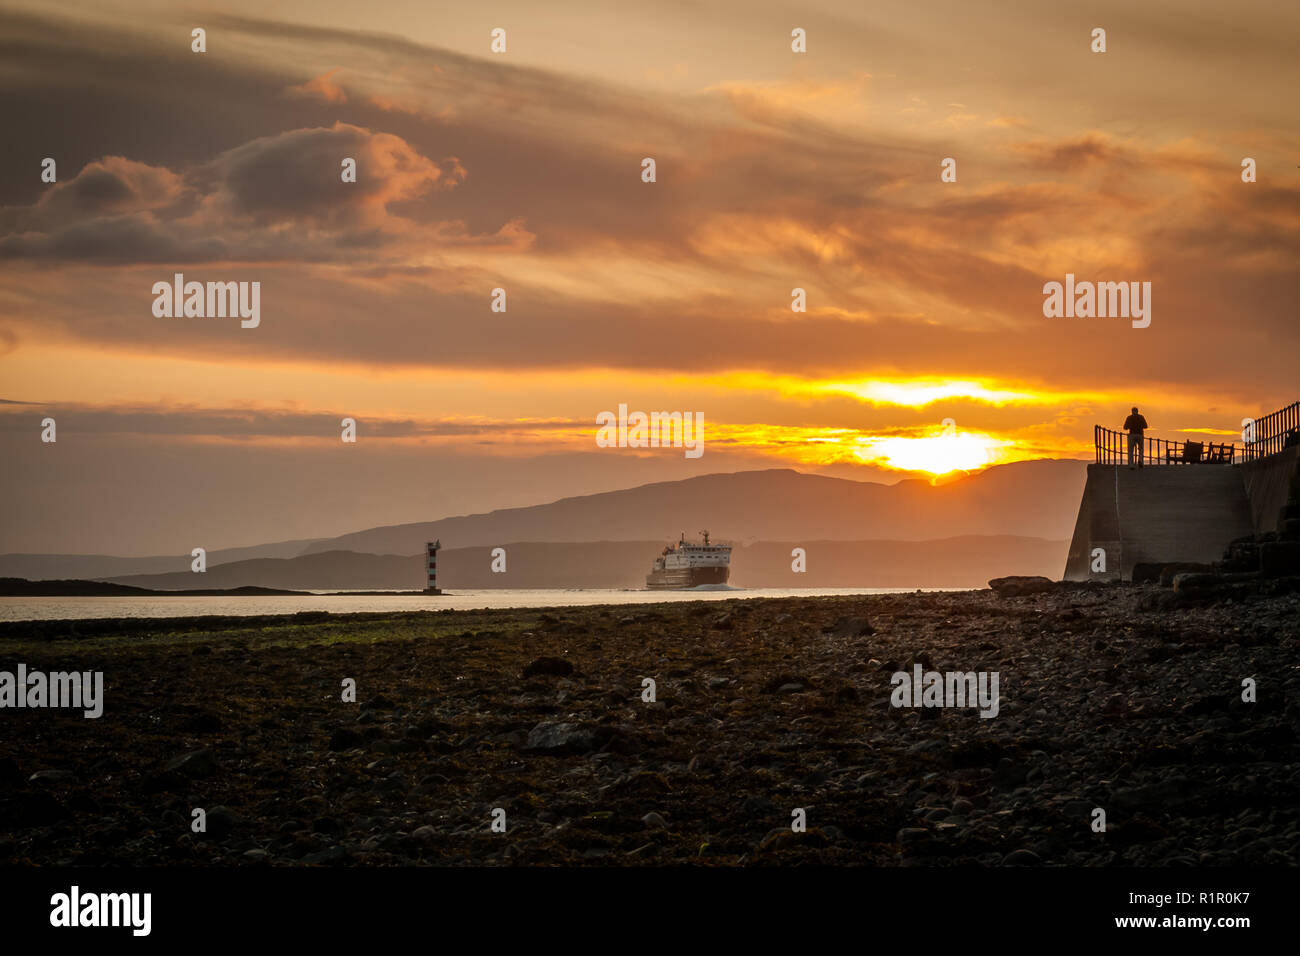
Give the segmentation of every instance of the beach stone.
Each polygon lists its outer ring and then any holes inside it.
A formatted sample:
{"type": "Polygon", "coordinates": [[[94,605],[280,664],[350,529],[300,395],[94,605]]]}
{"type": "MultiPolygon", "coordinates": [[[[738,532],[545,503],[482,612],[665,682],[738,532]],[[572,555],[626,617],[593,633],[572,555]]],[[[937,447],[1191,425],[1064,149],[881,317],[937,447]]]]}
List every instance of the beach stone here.
{"type": "Polygon", "coordinates": [[[1175,809],[1195,804],[1199,799],[1200,787],[1185,777],[1179,775],[1169,777],[1153,784],[1117,789],[1112,794],[1110,802],[1117,808],[1128,811],[1142,809],[1150,811],[1160,808],[1175,809]]]}
{"type": "Polygon", "coordinates": [[[23,775],[17,763],[10,757],[2,757],[0,761],[0,788],[10,788],[21,785],[24,779],[23,775]]]}
{"type": "Polygon", "coordinates": [[[1146,612],[1166,612],[1177,608],[1181,605],[1180,599],[1187,596],[1175,593],[1171,590],[1153,590],[1141,596],[1138,602],[1138,610],[1146,612]]]}
{"type": "Polygon", "coordinates": [[[70,783],[76,781],[76,775],[71,771],[60,769],[54,769],[34,772],[29,778],[29,782],[45,784],[61,784],[70,783]]]}
{"type": "Polygon", "coordinates": [[[332,734],[328,744],[329,750],[334,752],[346,750],[362,746],[365,742],[365,738],[358,732],[345,728],[340,728],[332,734]]]}
{"type": "Polygon", "coordinates": [[[1231,541],[1225,550],[1221,566],[1225,572],[1257,572],[1259,568],[1259,542],[1251,535],[1231,541]]]}
{"type": "Polygon", "coordinates": [[[876,631],[865,617],[841,617],[833,624],[823,629],[823,633],[835,638],[848,639],[873,635],[876,631]]]}
{"type": "Polygon", "coordinates": [[[1026,781],[1028,774],[1028,768],[1021,763],[1005,757],[999,761],[999,765],[993,775],[993,784],[1000,789],[1009,789],[1017,787],[1026,781]]]}
{"type": "Polygon", "coordinates": [[[1161,587],[1169,588],[1173,586],[1174,577],[1183,573],[1210,573],[1214,570],[1212,565],[1200,563],[1182,562],[1180,563],[1166,564],[1159,570],[1158,580],[1161,587]]]}
{"type": "Polygon", "coordinates": [[[543,722],[536,725],[529,733],[522,748],[523,752],[546,754],[564,754],[585,753],[595,749],[597,745],[597,738],[594,731],[579,724],[570,722],[543,722]]]}
{"type": "Polygon", "coordinates": [[[1131,570],[1130,577],[1133,584],[1139,584],[1158,583],[1161,571],[1166,566],[1161,562],[1139,562],[1134,564],[1131,570]]]}
{"type": "Polygon", "coordinates": [[[1182,713],[1189,716],[1200,716],[1208,714],[1220,713],[1226,710],[1228,705],[1228,699],[1221,695],[1202,695],[1186,702],[1181,709],[1182,713]]]}
{"type": "Polygon", "coordinates": [[[239,816],[229,808],[224,806],[216,806],[208,810],[206,814],[206,835],[213,838],[221,839],[232,833],[241,822],[239,816]]]}
{"type": "Polygon", "coordinates": [[[82,787],[72,790],[68,795],[66,804],[69,810],[79,813],[95,813],[101,808],[92,789],[82,787]]]}
{"type": "Polygon", "coordinates": [[[801,689],[811,686],[811,682],[805,677],[797,674],[781,673],[768,680],[764,686],[765,691],[769,693],[789,693],[793,691],[781,689],[789,685],[796,685],[801,689]]]}
{"type": "Polygon", "coordinates": [[[1013,866],[1031,866],[1040,864],[1042,860],[1037,854],[1030,850],[1021,848],[1011,852],[1004,857],[1002,861],[1002,865],[1013,866]]]}
{"type": "Polygon", "coordinates": [[[175,772],[191,778],[204,778],[212,776],[217,771],[218,767],[214,753],[209,749],[203,749],[178,756],[167,764],[165,770],[169,772],[175,772]]]}
{"type": "Polygon", "coordinates": [[[989,587],[1001,597],[1011,597],[1024,596],[1054,591],[1058,587],[1057,583],[1043,576],[1007,576],[993,579],[989,581],[989,587]]]}
{"type": "Polygon", "coordinates": [[[193,733],[212,733],[219,732],[222,728],[222,722],[217,715],[205,712],[193,715],[181,724],[181,730],[193,733]]]}
{"type": "Polygon", "coordinates": [[[533,660],[524,668],[523,676],[528,677],[540,675],[567,676],[574,672],[574,668],[571,662],[562,658],[542,656],[533,660]]]}
{"type": "Polygon", "coordinates": [[[778,812],[777,806],[769,798],[759,795],[751,795],[744,798],[740,806],[740,811],[744,816],[749,818],[767,816],[778,812]]]}
{"type": "Polygon", "coordinates": [[[343,862],[348,859],[349,853],[346,848],[339,846],[334,846],[315,852],[309,853],[301,857],[301,862],[305,864],[330,864],[343,862]]]}
{"type": "Polygon", "coordinates": [[[16,794],[12,800],[6,801],[6,826],[20,825],[25,826],[48,826],[72,817],[71,813],[66,806],[48,792],[43,791],[21,792],[16,794]]]}
{"type": "Polygon", "coordinates": [[[1266,577],[1279,577],[1291,575],[1300,575],[1300,541],[1262,542],[1259,547],[1259,571],[1266,577]]]}
{"type": "Polygon", "coordinates": [[[1204,595],[1211,594],[1219,590],[1223,584],[1217,574],[1194,572],[1182,572],[1173,576],[1172,581],[1173,592],[1181,594],[1204,595]]]}
{"type": "Polygon", "coordinates": [[[802,833],[796,833],[788,827],[778,827],[768,832],[760,843],[758,849],[762,851],[770,850],[774,851],[794,849],[801,847],[824,848],[831,842],[825,833],[819,828],[813,827],[802,833]]]}

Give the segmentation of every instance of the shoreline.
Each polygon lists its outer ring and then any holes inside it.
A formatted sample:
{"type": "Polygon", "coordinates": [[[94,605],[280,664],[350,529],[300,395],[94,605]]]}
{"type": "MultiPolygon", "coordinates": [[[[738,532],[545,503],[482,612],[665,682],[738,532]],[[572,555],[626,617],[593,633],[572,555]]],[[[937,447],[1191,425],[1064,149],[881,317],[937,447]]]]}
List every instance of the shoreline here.
{"type": "Polygon", "coordinates": [[[0,596],[0,626],[5,624],[71,621],[191,619],[201,617],[256,617],[322,614],[341,616],[366,613],[391,614],[425,611],[492,609],[548,609],[590,607],[636,607],[664,604],[823,596],[832,597],[906,593],[939,593],[973,590],[969,588],[932,588],[922,589],[825,587],[771,589],[767,588],[705,588],[668,591],[639,588],[454,589],[432,597],[422,591],[277,594],[273,595],[229,595],[207,594],[194,599],[185,595],[16,597],[0,596]],[[119,606],[124,613],[113,613],[119,606]]]}
{"type": "Polygon", "coordinates": [[[0,815],[13,823],[0,838],[0,862],[42,865],[560,865],[583,866],[917,865],[1218,866],[1300,863],[1300,807],[1296,806],[1300,596],[1287,594],[1166,602],[1167,591],[1150,586],[1056,585],[1041,593],[1002,598],[991,590],[502,609],[227,619],[67,622],[44,637],[18,638],[0,626],[0,666],[104,671],[103,717],[37,710],[7,711],[11,734],[0,750],[0,815]],[[968,708],[892,707],[892,676],[922,671],[1000,674],[996,717],[968,708]],[[188,828],[192,808],[206,808],[210,829],[197,835],[188,828]],[[1257,701],[1242,702],[1241,680],[1257,681],[1257,701]],[[356,703],[341,700],[342,680],[356,680],[356,703]],[[1106,811],[1107,832],[1093,832],[1095,809],[1106,811]],[[490,830],[496,809],[505,813],[506,833],[490,830]],[[805,832],[790,830],[795,809],[806,814],[805,832]]]}

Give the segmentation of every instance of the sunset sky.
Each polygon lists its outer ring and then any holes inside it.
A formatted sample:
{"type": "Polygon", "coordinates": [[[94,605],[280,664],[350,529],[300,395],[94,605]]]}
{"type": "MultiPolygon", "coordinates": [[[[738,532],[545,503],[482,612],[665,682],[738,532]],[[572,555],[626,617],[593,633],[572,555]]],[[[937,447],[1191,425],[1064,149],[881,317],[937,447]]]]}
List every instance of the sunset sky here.
{"type": "Polygon", "coordinates": [[[881,482],[1028,458],[1092,458],[1092,425],[1118,427],[1138,403],[1157,437],[1239,438],[1240,420],[1297,400],[1300,293],[1300,6],[1292,2],[935,2],[483,3],[226,0],[214,9],[153,2],[0,2],[0,446],[1,552],[167,553],[336,534],[715,472],[781,467],[881,482]],[[596,447],[596,415],[619,407],[703,413],[705,454],[596,447]],[[261,282],[261,322],[153,315],[151,286],[180,272],[189,280],[261,282]],[[1150,328],[1119,318],[1044,318],[1044,282],[1077,279],[1152,283],[1150,328]],[[358,443],[339,440],[343,416],[358,421],[358,443]],[[342,158],[357,158],[357,183],[340,182],[342,158]],[[56,418],[58,443],[40,442],[43,417],[56,418]],[[1107,53],[1090,51],[1093,27],[1107,30],[1107,53]],[[939,181],[944,157],[957,159],[957,182],[939,181]],[[207,53],[191,52],[192,28],[207,30],[207,53]],[[792,288],[807,290],[807,313],[791,312],[792,288]],[[489,310],[495,287],[507,290],[508,312],[489,310]],[[793,28],[807,30],[807,53],[791,52],[793,28]],[[43,158],[57,160],[57,183],[41,182],[43,158]],[[1242,183],[1242,158],[1256,160],[1258,182],[1242,183]],[[507,52],[489,52],[495,27],[506,29],[507,52]],[[657,182],[641,181],[642,158],[656,159],[657,182]]]}

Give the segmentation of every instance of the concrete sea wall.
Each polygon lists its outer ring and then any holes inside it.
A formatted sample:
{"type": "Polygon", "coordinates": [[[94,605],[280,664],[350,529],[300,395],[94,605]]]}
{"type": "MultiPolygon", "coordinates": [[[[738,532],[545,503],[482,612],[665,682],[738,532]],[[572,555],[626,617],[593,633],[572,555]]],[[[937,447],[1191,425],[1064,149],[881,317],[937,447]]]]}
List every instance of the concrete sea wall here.
{"type": "MultiPolygon", "coordinates": [[[[1064,573],[1066,581],[1131,579],[1135,563],[1215,562],[1221,558],[1228,542],[1256,531],[1244,467],[1221,465],[1151,466],[1134,470],[1125,465],[1089,464],[1087,479],[1064,573]],[[1094,571],[1094,549],[1104,550],[1105,571],[1094,571]]],[[[1249,477],[1261,500],[1274,497],[1276,483],[1288,484],[1273,473],[1285,470],[1285,463],[1259,462],[1249,477]]]]}

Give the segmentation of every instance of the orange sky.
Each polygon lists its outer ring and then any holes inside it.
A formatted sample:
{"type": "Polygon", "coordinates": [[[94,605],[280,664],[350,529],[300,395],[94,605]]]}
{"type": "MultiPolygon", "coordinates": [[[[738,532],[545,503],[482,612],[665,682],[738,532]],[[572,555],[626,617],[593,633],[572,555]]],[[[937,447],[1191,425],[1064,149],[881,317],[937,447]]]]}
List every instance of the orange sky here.
{"type": "Polygon", "coordinates": [[[0,440],[11,463],[2,492],[27,515],[0,532],[0,550],[144,551],[181,545],[202,525],[225,546],[518,504],[712,471],[785,466],[877,481],[1037,457],[1090,457],[1094,422],[1114,427],[1139,403],[1157,435],[1235,435],[1241,419],[1293,401],[1300,235],[1300,141],[1294,121],[1300,10],[1288,3],[1000,4],[495,4],[487,11],[434,3],[235,2],[218,14],[159,3],[0,3],[0,28],[13,45],[0,90],[9,128],[0,179],[0,440]],[[703,413],[706,454],[596,448],[596,415],[618,407],[703,413]],[[1135,330],[1126,319],[1044,318],[1042,286],[1069,273],[1086,280],[1152,283],[1152,325],[1135,330]],[[151,286],[180,272],[193,281],[260,281],[262,322],[153,316],[151,286]],[[318,464],[338,452],[341,417],[360,422],[356,459],[327,496],[318,464]],[[252,470],[267,494],[218,504],[252,470]],[[59,420],[58,449],[39,443],[39,420],[59,420]],[[104,507],[141,516],[132,528],[101,521],[104,507]],[[340,182],[340,158],[357,159],[357,183],[340,182]],[[507,29],[507,52],[489,52],[491,28],[507,29]],[[807,30],[808,53],[790,52],[793,27],[807,30]],[[207,53],[190,52],[194,26],[207,29],[207,53]],[[44,157],[57,159],[57,183],[40,182],[44,157]],[[957,182],[939,181],[944,157],[957,159],[957,182]],[[1096,26],[1107,29],[1107,53],[1088,49],[1096,26]],[[1241,182],[1242,157],[1256,160],[1258,182],[1241,182]],[[493,288],[507,290],[507,312],[488,308],[493,288]],[[645,156],[657,160],[657,182],[640,180],[645,156]],[[806,291],[807,312],[791,311],[793,288],[806,291]],[[95,464],[116,483],[107,502],[95,464]]]}

